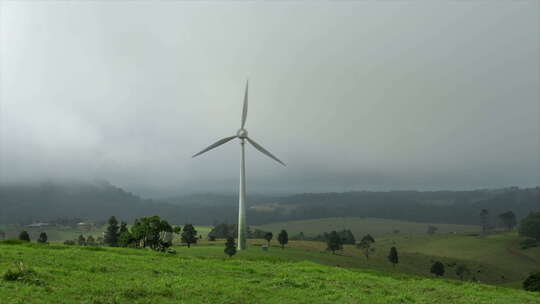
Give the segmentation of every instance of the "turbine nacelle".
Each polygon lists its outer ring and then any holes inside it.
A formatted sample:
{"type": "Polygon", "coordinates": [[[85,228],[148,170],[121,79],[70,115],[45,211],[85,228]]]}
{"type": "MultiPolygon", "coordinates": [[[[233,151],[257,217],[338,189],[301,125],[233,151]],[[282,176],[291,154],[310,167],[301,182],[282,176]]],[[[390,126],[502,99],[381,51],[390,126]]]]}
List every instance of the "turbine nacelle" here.
{"type": "Polygon", "coordinates": [[[285,164],[275,156],[264,148],[259,144],[249,137],[247,131],[244,127],[247,119],[248,105],[248,82],[246,84],[243,107],[241,119],[241,126],[236,135],[224,138],[216,142],[193,156],[195,157],[215,148],[228,142],[235,138],[239,138],[242,140],[246,140],[250,144],[257,150],[281,164],[285,167],[285,164]]]}
{"type": "Polygon", "coordinates": [[[237,137],[241,139],[246,139],[248,137],[248,133],[247,130],[246,130],[242,128],[237,131],[237,137]]]}

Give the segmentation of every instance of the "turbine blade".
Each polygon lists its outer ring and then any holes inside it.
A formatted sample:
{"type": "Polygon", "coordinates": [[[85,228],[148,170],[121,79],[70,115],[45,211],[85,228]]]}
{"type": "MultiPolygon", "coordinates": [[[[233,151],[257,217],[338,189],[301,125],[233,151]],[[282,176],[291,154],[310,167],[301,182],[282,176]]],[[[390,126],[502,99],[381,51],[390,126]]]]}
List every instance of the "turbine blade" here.
{"type": "Polygon", "coordinates": [[[243,108],[241,125],[241,129],[243,129],[245,125],[247,119],[248,105],[248,86],[249,82],[247,79],[246,83],[244,99],[243,108]]]}
{"type": "Polygon", "coordinates": [[[272,154],[257,143],[253,140],[251,138],[247,137],[248,142],[252,145],[258,150],[262,153],[273,159],[278,162],[284,166],[286,166],[285,163],[284,163],[272,154]]]}
{"type": "Polygon", "coordinates": [[[220,140],[211,145],[198,153],[192,156],[192,158],[193,158],[204,153],[221,145],[237,137],[236,134],[235,136],[227,137],[220,140]]]}

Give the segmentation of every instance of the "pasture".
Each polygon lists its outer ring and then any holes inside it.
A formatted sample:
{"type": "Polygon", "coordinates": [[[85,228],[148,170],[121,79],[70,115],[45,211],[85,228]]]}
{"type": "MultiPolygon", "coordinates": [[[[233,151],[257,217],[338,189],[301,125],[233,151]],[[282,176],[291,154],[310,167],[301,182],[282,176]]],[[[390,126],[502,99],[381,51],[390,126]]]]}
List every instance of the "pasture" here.
{"type": "MultiPolygon", "coordinates": [[[[370,255],[369,260],[363,255],[363,251],[351,245],[345,245],[343,251],[339,251],[334,255],[326,250],[326,244],[322,242],[306,241],[289,241],[284,251],[280,249],[276,240],[271,241],[270,255],[286,260],[297,261],[310,261],[316,263],[353,269],[369,269],[391,273],[404,273],[428,277],[434,277],[430,272],[430,268],[434,261],[442,261],[446,266],[445,278],[459,280],[456,270],[457,265],[464,265],[470,270],[463,279],[498,285],[520,288],[523,280],[533,271],[540,271],[540,248],[521,250],[518,245],[521,238],[512,233],[508,234],[493,235],[483,238],[466,235],[398,236],[377,237],[374,245],[375,251],[370,255]],[[396,246],[399,253],[400,264],[394,269],[387,258],[391,246],[396,246]]],[[[217,257],[223,253],[219,250],[214,252],[203,247],[195,246],[190,254],[198,256],[217,257]]],[[[267,242],[263,240],[249,240],[252,248],[243,254],[254,258],[259,255],[261,250],[257,247],[267,242]]],[[[202,243],[222,248],[222,241],[202,243]]]]}
{"type": "Polygon", "coordinates": [[[30,244],[18,245],[0,244],[0,273],[4,274],[9,269],[16,269],[15,263],[27,269],[22,277],[17,281],[0,280],[0,302],[5,304],[24,303],[261,303],[360,303],[381,304],[404,303],[429,304],[433,303],[474,304],[503,304],[512,303],[531,304],[540,302],[540,295],[523,291],[474,283],[423,278],[392,272],[388,275],[380,271],[352,270],[307,262],[297,262],[292,259],[276,254],[303,250],[272,248],[266,252],[253,248],[230,258],[224,256],[222,246],[217,244],[189,248],[177,246],[178,253],[174,255],[138,249],[30,244]]]}
{"type": "Polygon", "coordinates": [[[347,217],[342,218],[327,218],[306,220],[283,222],[279,222],[263,225],[254,226],[262,230],[271,231],[276,234],[282,229],[286,229],[290,236],[296,235],[302,232],[307,236],[313,236],[334,230],[350,229],[354,235],[358,238],[368,233],[374,236],[394,235],[394,230],[399,230],[399,235],[420,235],[425,234],[429,225],[438,227],[437,233],[452,233],[479,232],[480,226],[447,224],[409,222],[396,220],[375,218],[347,217]]]}

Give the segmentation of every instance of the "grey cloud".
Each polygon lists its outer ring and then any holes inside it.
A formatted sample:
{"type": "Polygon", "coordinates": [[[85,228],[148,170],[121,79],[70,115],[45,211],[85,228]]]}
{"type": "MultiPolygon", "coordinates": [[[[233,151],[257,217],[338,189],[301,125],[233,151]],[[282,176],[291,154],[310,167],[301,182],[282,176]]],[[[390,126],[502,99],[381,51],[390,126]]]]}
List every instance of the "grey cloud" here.
{"type": "Polygon", "coordinates": [[[244,79],[250,78],[250,108],[247,126],[251,136],[290,165],[286,168],[279,167],[252,149],[248,150],[248,180],[251,191],[290,192],[372,189],[447,189],[540,184],[540,12],[540,5],[537,1],[469,2],[447,2],[417,1],[384,3],[364,1],[324,2],[126,2],[0,2],[0,181],[52,179],[104,179],[144,194],[176,193],[184,191],[236,191],[239,144],[233,142],[194,160],[189,156],[216,140],[235,133],[239,125],[244,79]]]}

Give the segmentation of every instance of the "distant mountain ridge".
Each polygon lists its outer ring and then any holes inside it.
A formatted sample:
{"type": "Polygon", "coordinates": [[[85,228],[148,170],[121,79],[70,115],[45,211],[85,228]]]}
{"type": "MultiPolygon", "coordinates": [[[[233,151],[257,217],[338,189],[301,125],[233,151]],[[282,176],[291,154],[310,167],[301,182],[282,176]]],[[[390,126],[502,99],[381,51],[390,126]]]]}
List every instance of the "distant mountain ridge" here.
{"type": "MultiPolygon", "coordinates": [[[[256,195],[248,196],[248,222],[253,225],[283,221],[335,217],[360,216],[412,221],[458,224],[478,224],[480,209],[489,209],[492,223],[496,224],[498,214],[511,210],[521,219],[531,211],[540,211],[540,187],[523,189],[512,187],[489,190],[457,191],[399,191],[377,192],[366,191],[337,193],[312,193],[283,196],[272,196],[256,195]]],[[[139,216],[159,215],[176,224],[191,223],[205,225],[215,224],[223,222],[235,223],[237,215],[237,195],[203,194],[180,196],[164,200],[143,199],[107,182],[91,182],[56,183],[50,182],[30,184],[0,184],[0,224],[27,224],[38,221],[45,221],[62,217],[74,217],[97,220],[102,220],[114,215],[123,220],[130,221],[139,216]]]]}

